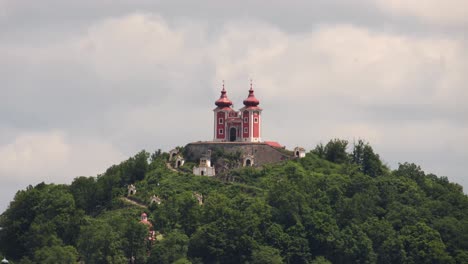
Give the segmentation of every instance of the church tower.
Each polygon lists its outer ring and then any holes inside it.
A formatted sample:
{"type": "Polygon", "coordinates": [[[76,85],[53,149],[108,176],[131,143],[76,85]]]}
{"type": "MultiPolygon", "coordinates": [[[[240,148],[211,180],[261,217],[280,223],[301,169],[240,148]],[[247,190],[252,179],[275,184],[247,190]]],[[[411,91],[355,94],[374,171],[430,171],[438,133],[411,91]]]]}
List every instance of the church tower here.
{"type": "Polygon", "coordinates": [[[230,113],[235,112],[231,107],[233,102],[229,100],[226,93],[227,93],[224,87],[224,81],[223,86],[220,98],[214,103],[217,107],[213,110],[214,112],[214,137],[213,141],[223,142],[227,140],[226,122],[230,113]]]}
{"type": "Polygon", "coordinates": [[[244,142],[261,142],[261,115],[262,109],[258,106],[260,102],[255,96],[254,91],[252,87],[252,81],[250,84],[250,88],[248,97],[243,101],[244,107],[240,109],[240,113],[242,118],[242,138],[244,142]]]}

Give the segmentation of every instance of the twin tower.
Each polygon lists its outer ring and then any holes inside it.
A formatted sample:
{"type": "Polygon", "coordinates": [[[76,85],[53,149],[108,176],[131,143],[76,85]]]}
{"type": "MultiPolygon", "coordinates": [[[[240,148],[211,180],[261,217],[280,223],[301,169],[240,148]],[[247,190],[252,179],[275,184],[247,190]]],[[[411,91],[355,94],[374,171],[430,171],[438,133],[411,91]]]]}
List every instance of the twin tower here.
{"type": "Polygon", "coordinates": [[[244,107],[237,111],[232,108],[233,103],[228,98],[223,83],[223,87],[220,98],[215,103],[216,107],[214,110],[214,137],[213,141],[218,142],[261,142],[261,115],[262,109],[258,106],[260,102],[254,95],[254,91],[251,83],[248,97],[243,101],[244,107]]]}

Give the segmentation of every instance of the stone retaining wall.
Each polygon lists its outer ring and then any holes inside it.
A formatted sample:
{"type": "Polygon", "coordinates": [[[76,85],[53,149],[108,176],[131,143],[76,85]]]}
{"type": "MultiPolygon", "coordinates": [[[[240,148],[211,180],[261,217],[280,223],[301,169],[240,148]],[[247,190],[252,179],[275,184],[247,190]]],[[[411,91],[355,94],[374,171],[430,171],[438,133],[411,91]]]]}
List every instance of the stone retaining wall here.
{"type": "Polygon", "coordinates": [[[255,162],[254,163],[255,166],[260,166],[264,164],[269,164],[291,159],[293,158],[293,153],[288,152],[283,149],[278,149],[264,143],[254,143],[232,142],[195,142],[189,144],[185,146],[184,154],[184,158],[189,161],[194,162],[198,162],[200,158],[203,154],[206,154],[209,150],[213,151],[218,148],[222,149],[227,153],[234,153],[238,151],[245,155],[252,154],[254,157],[255,162]]]}

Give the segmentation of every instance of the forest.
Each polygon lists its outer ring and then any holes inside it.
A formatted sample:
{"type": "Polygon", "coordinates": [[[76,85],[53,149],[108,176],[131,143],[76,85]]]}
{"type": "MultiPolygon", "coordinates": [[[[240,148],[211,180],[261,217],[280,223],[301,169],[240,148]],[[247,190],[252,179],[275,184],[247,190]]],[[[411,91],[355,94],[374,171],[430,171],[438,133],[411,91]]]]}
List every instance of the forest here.
{"type": "MultiPolygon", "coordinates": [[[[42,183],[17,192],[6,211],[0,217],[0,257],[5,256],[12,263],[84,263],[88,264],[109,263],[249,263],[451,263],[468,263],[468,198],[459,184],[449,182],[447,178],[424,172],[417,164],[403,163],[391,170],[369,144],[361,140],[350,144],[347,140],[334,139],[325,144],[320,144],[303,158],[267,165],[260,168],[250,167],[238,168],[227,171],[232,181],[190,174],[190,163],[185,164],[178,172],[167,167],[168,154],[159,150],[152,153],[143,151],[94,177],[76,177],[70,185],[47,184],[42,183]],[[148,226],[140,223],[140,216],[144,211],[159,237],[154,241],[148,241],[148,226]],[[133,183],[138,191],[128,198],[127,187],[133,183]],[[160,204],[149,202],[153,194],[162,199],[160,204]],[[197,201],[195,194],[203,195],[202,204],[197,201]]],[[[236,155],[218,154],[217,159],[236,159],[236,155]]]]}

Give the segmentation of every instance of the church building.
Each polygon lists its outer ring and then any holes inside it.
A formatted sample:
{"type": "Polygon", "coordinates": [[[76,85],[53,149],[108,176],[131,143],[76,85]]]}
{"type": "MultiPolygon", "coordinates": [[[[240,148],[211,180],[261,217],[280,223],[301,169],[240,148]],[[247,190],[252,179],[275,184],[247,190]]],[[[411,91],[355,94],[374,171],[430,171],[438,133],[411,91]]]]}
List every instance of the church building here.
{"type": "Polygon", "coordinates": [[[214,110],[214,137],[213,141],[218,142],[262,142],[261,133],[261,115],[262,109],[257,105],[261,102],[255,97],[251,82],[248,97],[243,102],[244,106],[238,112],[232,108],[233,103],[228,99],[226,90],[223,83],[223,87],[220,98],[215,103],[216,107],[214,110]]]}
{"type": "MultiPolygon", "coordinates": [[[[278,162],[306,157],[305,149],[300,147],[295,148],[294,151],[288,150],[282,145],[274,141],[267,141],[262,138],[262,108],[259,107],[260,102],[255,96],[254,90],[251,82],[247,97],[243,102],[243,107],[237,110],[233,108],[233,102],[229,99],[223,82],[220,98],[215,101],[216,108],[212,110],[214,115],[213,130],[213,139],[209,141],[200,141],[189,143],[183,148],[184,156],[179,158],[192,162],[200,162],[198,166],[193,166],[193,174],[203,176],[216,176],[223,177],[227,175],[229,170],[238,167],[257,167],[278,162]],[[226,162],[224,158],[219,159],[219,155],[212,159],[211,155],[212,151],[223,154],[240,154],[237,160],[232,163],[226,162]]],[[[177,156],[178,150],[172,150],[170,153],[169,161],[177,156]]],[[[177,167],[183,166],[182,161],[180,166],[174,165],[177,167]]]]}

